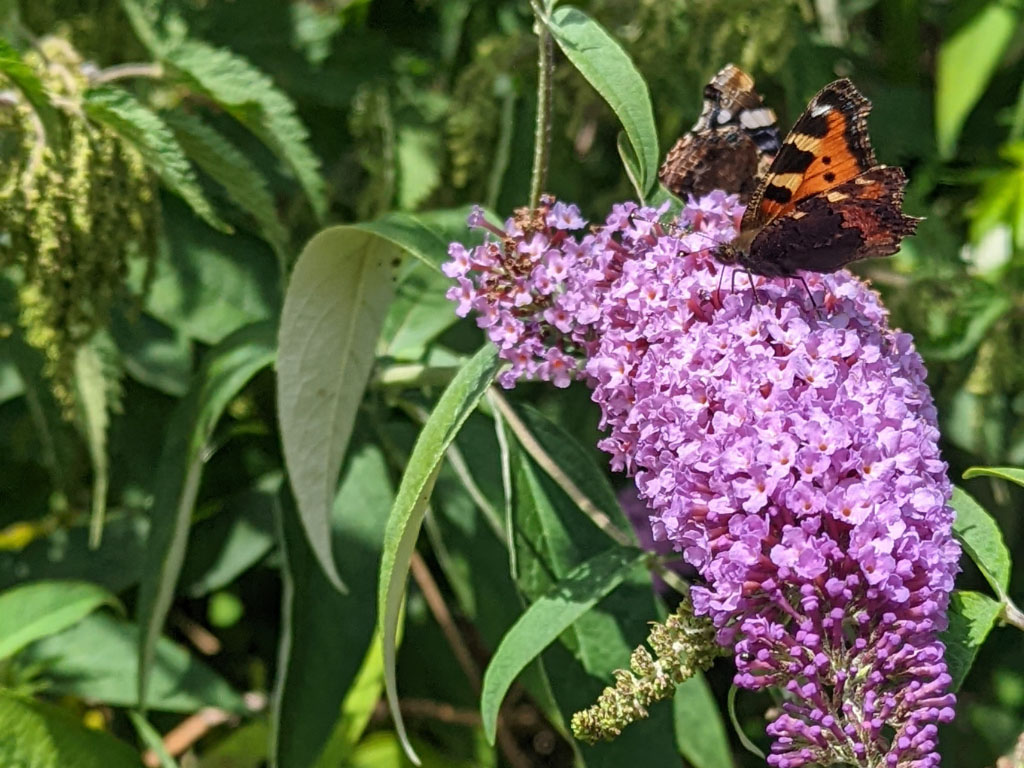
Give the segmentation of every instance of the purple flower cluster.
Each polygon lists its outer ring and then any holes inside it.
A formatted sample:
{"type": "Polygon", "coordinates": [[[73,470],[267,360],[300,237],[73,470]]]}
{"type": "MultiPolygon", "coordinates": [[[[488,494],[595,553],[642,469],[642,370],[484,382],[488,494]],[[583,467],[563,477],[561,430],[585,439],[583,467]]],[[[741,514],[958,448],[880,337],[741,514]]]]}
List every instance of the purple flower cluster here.
{"type": "Polygon", "coordinates": [[[585,375],[601,408],[608,435],[599,445],[611,454],[613,467],[634,474],[638,491],[650,508],[654,539],[671,541],[703,578],[692,594],[695,611],[712,618],[721,644],[734,650],[739,687],[786,691],[781,713],[767,728],[774,741],[768,764],[782,768],[816,763],[925,768],[938,765],[937,724],[952,719],[954,701],[940,640],[960,552],[951,535],[950,488],[939,452],[935,410],[925,383],[925,371],[908,335],[891,329],[875,294],[848,273],[807,276],[807,288],[799,281],[753,277],[715,262],[713,245],[731,240],[739,208],[735,198],[713,195],[691,204],[668,226],[658,222],[664,210],[618,205],[603,225],[578,240],[571,230],[549,224],[555,204],[546,203],[545,229],[500,233],[502,246],[490,245],[491,262],[472,256],[468,262],[492,270],[487,291],[467,289],[461,309],[472,307],[495,320],[486,326],[513,365],[505,384],[522,375],[559,380],[542,366],[550,353],[583,355],[583,366],[562,362],[566,376],[585,375]],[[494,286],[506,279],[491,266],[500,254],[527,253],[534,270],[543,265],[548,282],[534,284],[529,273],[502,294],[494,286]],[[534,312],[517,333],[496,337],[493,327],[505,314],[518,319],[508,302],[534,312]],[[519,343],[525,344],[524,363],[514,367],[519,343]],[[550,277],[553,263],[564,265],[557,279],[550,277]],[[540,233],[545,247],[529,248],[540,233]]]}

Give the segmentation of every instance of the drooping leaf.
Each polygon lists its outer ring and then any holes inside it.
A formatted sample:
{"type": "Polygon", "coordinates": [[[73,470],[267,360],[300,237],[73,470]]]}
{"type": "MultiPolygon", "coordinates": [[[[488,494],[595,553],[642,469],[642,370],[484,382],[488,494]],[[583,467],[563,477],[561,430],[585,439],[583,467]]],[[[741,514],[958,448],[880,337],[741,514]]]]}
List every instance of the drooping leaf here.
{"type": "Polygon", "coordinates": [[[982,96],[1020,24],[1022,11],[1019,5],[998,0],[988,0],[984,2],[962,3],[962,13],[954,14],[955,28],[948,34],[938,50],[936,73],[935,119],[936,123],[936,138],[940,154],[947,159],[953,155],[962,128],[970,113],[982,96]]]}
{"type": "Polygon", "coordinates": [[[138,382],[174,397],[185,396],[192,372],[192,360],[193,350],[191,340],[180,330],[171,328],[144,312],[132,317],[116,311],[112,312],[110,332],[121,355],[122,364],[126,373],[138,382]]]}
{"type": "Polygon", "coordinates": [[[948,615],[949,625],[941,637],[946,647],[946,660],[949,673],[953,679],[952,690],[957,691],[968,673],[981,646],[987,637],[1001,611],[1001,604],[987,596],[973,591],[955,590],[951,597],[948,615]]]}
{"type": "Polygon", "coordinates": [[[552,13],[548,26],[555,40],[565,55],[606,101],[619,118],[629,140],[635,162],[629,165],[636,169],[638,193],[644,198],[656,180],[659,157],[658,140],[648,88],[646,83],[621,46],[596,22],[579,9],[568,6],[560,6],[552,13]]]}
{"type": "Polygon", "coordinates": [[[0,688],[0,765],[16,768],[141,768],[142,764],[138,754],[130,746],[106,733],[87,728],[68,712],[52,705],[19,696],[0,688]]]}
{"type": "Polygon", "coordinates": [[[108,382],[104,372],[104,366],[94,345],[86,344],[78,348],[75,355],[74,372],[77,410],[81,429],[84,434],[93,472],[92,501],[90,517],[90,544],[98,547],[104,525],[109,479],[109,462],[107,452],[107,435],[111,405],[108,396],[108,382]]]}
{"type": "Polygon", "coordinates": [[[61,632],[103,605],[119,606],[117,599],[105,589],[97,585],[85,582],[63,581],[39,581],[18,586],[0,593],[0,659],[7,658],[38,639],[61,632]]]}
{"type": "Polygon", "coordinates": [[[330,549],[329,516],[338,476],[358,408],[374,363],[374,349],[391,297],[390,263],[402,254],[400,247],[357,226],[340,226],[322,231],[305,247],[294,268],[285,299],[280,329],[277,374],[278,411],[286,466],[304,530],[322,568],[336,588],[343,589],[330,549]]]}
{"type": "Polygon", "coordinates": [[[376,566],[380,555],[387,513],[394,498],[387,463],[379,447],[360,438],[357,429],[357,439],[346,460],[341,484],[333,503],[330,522],[335,551],[343,554],[336,566],[350,589],[344,595],[334,589],[323,573],[309,545],[294,509],[287,504],[280,510],[285,559],[283,606],[284,624],[272,722],[272,757],[276,768],[310,768],[319,760],[333,766],[342,765],[342,757],[328,757],[336,750],[345,751],[344,729],[352,726],[344,707],[373,638],[376,615],[376,566]]]}
{"type": "MultiPolygon", "coordinates": [[[[141,634],[137,625],[117,618],[105,610],[91,614],[61,633],[44,638],[25,648],[18,660],[45,668],[48,692],[72,695],[114,706],[138,708],[137,657],[141,634]]],[[[182,646],[160,636],[156,643],[148,690],[149,709],[190,714],[205,707],[216,707],[238,715],[248,711],[242,696],[224,679],[182,646]]]]}
{"type": "Polygon", "coordinates": [[[716,700],[703,674],[699,672],[694,676],[678,686],[673,701],[674,722],[676,743],[680,752],[694,768],[730,768],[734,765],[726,729],[716,700]]]}
{"type": "Polygon", "coordinates": [[[484,677],[481,698],[481,712],[485,733],[490,743],[494,744],[499,710],[506,693],[518,674],[564,631],[606,595],[622,582],[632,568],[643,560],[645,554],[640,551],[616,547],[580,565],[559,582],[544,596],[534,601],[505,636],[490,662],[484,677]]]}
{"type": "Polygon", "coordinates": [[[977,477],[985,476],[996,477],[1016,484],[1020,486],[1024,487],[1024,469],[1013,467],[970,467],[963,475],[964,479],[971,479],[977,477]]]}
{"type": "Polygon", "coordinates": [[[163,115],[188,157],[225,189],[231,200],[256,221],[262,234],[282,258],[287,249],[288,235],[278,215],[265,177],[246,155],[214,128],[196,116],[176,109],[163,115]]]}
{"type": "Polygon", "coordinates": [[[10,80],[21,92],[39,118],[45,131],[47,142],[51,144],[58,144],[63,134],[63,130],[60,116],[49,97],[42,82],[34,70],[25,63],[18,51],[5,40],[0,37],[0,76],[10,80]]]}
{"type": "Polygon", "coordinates": [[[960,488],[954,488],[953,496],[950,502],[956,512],[953,528],[954,535],[959,539],[967,553],[977,565],[1000,599],[1008,590],[1011,567],[1010,555],[997,524],[985,509],[972,497],[960,488]]]}
{"type": "Polygon", "coordinates": [[[89,118],[108,127],[139,151],[145,162],[160,178],[167,187],[186,202],[192,210],[212,227],[230,233],[231,227],[221,220],[206,197],[184,152],[171,130],[158,115],[146,107],[125,90],[109,87],[97,87],[87,91],[83,105],[89,118]]]}
{"type": "Polygon", "coordinates": [[[168,49],[164,56],[165,63],[190,86],[224,108],[236,119],[244,125],[288,165],[300,184],[318,220],[324,220],[327,208],[326,193],[318,159],[309,146],[307,130],[297,116],[293,102],[268,76],[242,57],[230,51],[193,39],[188,39],[168,49]]]}
{"type": "Polygon", "coordinates": [[[180,402],[166,439],[160,464],[156,470],[157,483],[148,550],[150,559],[144,572],[139,595],[138,616],[143,633],[138,655],[139,708],[145,710],[147,679],[158,639],[176,588],[185,552],[192,510],[198,493],[207,444],[221,415],[228,404],[258,371],[270,365],[274,358],[274,327],[267,322],[242,329],[210,351],[186,398],[180,402]]]}
{"type": "Polygon", "coordinates": [[[388,520],[380,571],[378,598],[378,619],[383,640],[386,689],[388,701],[398,734],[407,753],[414,762],[418,761],[406,734],[398,703],[395,663],[397,627],[412,553],[445,451],[483,395],[499,369],[500,363],[493,345],[487,344],[462,368],[444,392],[423,428],[412,451],[388,520]]]}

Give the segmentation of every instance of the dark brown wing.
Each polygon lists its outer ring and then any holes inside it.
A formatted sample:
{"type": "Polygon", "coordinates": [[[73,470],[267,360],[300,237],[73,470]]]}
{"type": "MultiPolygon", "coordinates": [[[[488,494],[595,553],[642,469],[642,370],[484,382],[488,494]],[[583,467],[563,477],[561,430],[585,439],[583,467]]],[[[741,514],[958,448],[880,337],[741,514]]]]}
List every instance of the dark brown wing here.
{"type": "Polygon", "coordinates": [[[866,258],[890,255],[898,250],[903,237],[913,234],[920,219],[904,215],[901,208],[906,177],[898,167],[877,166],[842,184],[799,201],[794,210],[768,223],[753,239],[748,253],[740,257],[740,262],[752,272],[770,276],[795,276],[799,270],[828,273],[835,271],[851,262],[866,258]]]}
{"type": "Polygon", "coordinates": [[[683,197],[689,194],[699,196],[716,189],[739,194],[746,199],[755,188],[757,175],[779,149],[780,139],[774,112],[765,106],[755,89],[753,78],[732,64],[723,68],[705,87],[702,113],[690,131],[680,138],[668,153],[659,173],[660,181],[672,192],[683,197]]]}
{"type": "Polygon", "coordinates": [[[851,180],[875,166],[876,162],[867,131],[866,120],[871,104],[847,78],[828,84],[812,99],[807,108],[790,131],[752,198],[742,221],[742,229],[756,229],[794,210],[800,201],[851,180]]]}

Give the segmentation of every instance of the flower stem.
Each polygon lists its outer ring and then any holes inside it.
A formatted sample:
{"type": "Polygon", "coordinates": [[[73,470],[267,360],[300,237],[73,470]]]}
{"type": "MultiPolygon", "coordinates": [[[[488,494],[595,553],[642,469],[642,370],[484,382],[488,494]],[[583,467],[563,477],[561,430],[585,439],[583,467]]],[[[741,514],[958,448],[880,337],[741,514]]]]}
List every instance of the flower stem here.
{"type": "Polygon", "coordinates": [[[529,208],[536,208],[545,185],[548,170],[551,127],[551,81],[553,66],[553,42],[551,34],[545,22],[545,16],[550,10],[550,2],[545,2],[545,7],[532,3],[536,18],[536,26],[539,40],[537,110],[534,153],[529,200],[529,208]]]}

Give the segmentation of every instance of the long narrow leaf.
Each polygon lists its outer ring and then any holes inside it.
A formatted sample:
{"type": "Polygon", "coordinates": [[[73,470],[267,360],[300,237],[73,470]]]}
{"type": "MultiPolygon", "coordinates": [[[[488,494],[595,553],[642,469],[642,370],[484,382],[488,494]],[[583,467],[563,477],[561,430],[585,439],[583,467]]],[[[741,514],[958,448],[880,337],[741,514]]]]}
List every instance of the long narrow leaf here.
{"type": "Polygon", "coordinates": [[[388,520],[381,564],[378,594],[378,613],[384,650],[385,680],[388,701],[402,745],[411,760],[418,765],[419,761],[407,736],[399,708],[395,667],[398,622],[412,553],[445,451],[482,397],[498,371],[500,363],[493,345],[487,343],[459,372],[446,389],[417,439],[388,520]]]}
{"type": "Polygon", "coordinates": [[[632,569],[646,556],[638,550],[615,547],[579,565],[545,595],[534,602],[504,637],[485,673],[481,697],[481,711],[485,733],[490,743],[494,743],[501,702],[517,675],[566,629],[623,581],[632,569]]]}
{"type": "Polygon", "coordinates": [[[345,591],[331,554],[329,517],[339,473],[359,405],[374,363],[374,348],[392,296],[391,262],[403,253],[399,247],[355,225],[325,229],[308,244],[297,261],[285,299],[279,336],[278,385],[278,410],[285,461],[305,534],[321,567],[337,590],[345,591]]]}
{"type": "Polygon", "coordinates": [[[85,582],[61,581],[41,581],[16,587],[0,594],[0,659],[7,658],[35,640],[58,633],[77,622],[93,611],[104,605],[120,606],[117,599],[103,587],[85,582]]]}
{"type": "Polygon", "coordinates": [[[622,123],[636,162],[629,165],[637,176],[636,182],[640,196],[645,197],[655,182],[659,156],[657,135],[649,93],[646,83],[622,47],[599,24],[577,8],[563,6],[556,9],[549,20],[548,25],[556,42],[571,62],[607,102],[622,123]]]}
{"type": "Polygon", "coordinates": [[[148,550],[149,560],[143,575],[139,596],[138,619],[142,632],[139,654],[138,699],[140,711],[145,709],[147,680],[152,666],[157,641],[172,601],[184,558],[190,521],[202,474],[206,446],[221,415],[228,404],[255,374],[273,362],[275,349],[274,327],[268,323],[260,323],[241,329],[209,352],[205,365],[193,383],[189,394],[180,404],[165,443],[162,457],[155,474],[158,480],[148,550]]]}
{"type": "Polygon", "coordinates": [[[1020,486],[1024,487],[1024,469],[1013,467],[972,467],[964,472],[963,479],[970,479],[985,476],[999,478],[1016,484],[1020,486]]]}

